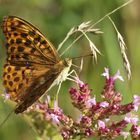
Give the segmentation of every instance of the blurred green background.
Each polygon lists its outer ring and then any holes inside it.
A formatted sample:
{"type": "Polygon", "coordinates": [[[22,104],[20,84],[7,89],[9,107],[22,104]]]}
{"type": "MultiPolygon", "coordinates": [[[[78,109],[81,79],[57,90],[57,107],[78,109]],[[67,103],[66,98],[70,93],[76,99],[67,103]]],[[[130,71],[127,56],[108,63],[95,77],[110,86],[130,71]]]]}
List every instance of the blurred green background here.
{"type": "MultiPolygon", "coordinates": [[[[95,27],[101,29],[105,34],[95,36],[91,35],[91,38],[98,48],[101,51],[102,55],[98,55],[98,59],[97,63],[93,63],[91,58],[84,58],[84,68],[80,74],[81,80],[88,82],[90,86],[93,90],[96,95],[97,99],[100,99],[100,94],[104,85],[104,78],[100,76],[105,67],[109,67],[112,75],[119,69],[121,72],[125,80],[125,82],[118,81],[116,84],[116,88],[122,93],[124,98],[124,102],[126,103],[132,100],[133,94],[137,94],[140,95],[140,86],[139,84],[140,80],[139,76],[140,66],[140,14],[139,10],[140,8],[140,0],[134,0],[134,2],[123,8],[115,13],[111,16],[115,23],[118,29],[123,36],[126,43],[127,49],[127,54],[130,61],[132,73],[132,77],[130,81],[127,80],[126,74],[124,70],[122,59],[121,57],[116,34],[112,25],[107,18],[95,27]]],[[[56,48],[63,39],[71,27],[78,25],[83,22],[90,20],[94,22],[98,21],[102,17],[109,12],[126,2],[126,0],[59,0],[0,0],[0,23],[2,20],[3,16],[9,15],[13,15],[18,16],[30,22],[38,28],[39,28],[41,32],[45,34],[48,39],[53,43],[56,48]]],[[[36,139],[35,135],[28,122],[23,118],[22,114],[20,115],[12,115],[2,128],[0,128],[0,140],[34,140],[36,139]]],[[[72,107],[69,97],[68,92],[69,87],[71,86],[71,82],[67,81],[62,84],[62,88],[60,92],[60,105],[66,113],[75,117],[78,111],[72,107]]],[[[70,57],[78,56],[90,53],[88,43],[85,39],[81,39],[64,55],[70,57]]],[[[5,103],[1,97],[0,99],[0,123],[7,116],[10,111],[14,107],[13,103],[9,102],[9,101],[5,103]]],[[[4,37],[0,29],[0,82],[2,78],[2,67],[4,63],[6,55],[5,48],[3,45],[4,37]]],[[[75,36],[72,36],[63,47],[66,48],[75,38],[75,36]]],[[[0,93],[3,94],[3,88],[1,82],[0,85],[0,93]]],[[[54,88],[50,92],[54,93],[55,89],[54,88]]],[[[74,63],[79,64],[79,61],[74,63]]],[[[60,52],[64,51],[62,49],[60,52]]]]}

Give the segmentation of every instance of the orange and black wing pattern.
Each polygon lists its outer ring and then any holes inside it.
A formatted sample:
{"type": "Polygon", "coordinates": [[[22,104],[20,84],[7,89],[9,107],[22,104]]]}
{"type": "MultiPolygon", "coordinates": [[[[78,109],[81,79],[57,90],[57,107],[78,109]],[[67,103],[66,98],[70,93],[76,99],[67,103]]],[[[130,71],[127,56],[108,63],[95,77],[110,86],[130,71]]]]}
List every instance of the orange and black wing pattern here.
{"type": "MultiPolygon", "coordinates": [[[[40,92],[39,87],[38,89],[39,85],[45,88],[45,86],[44,85],[40,85],[44,79],[43,80],[44,75],[47,79],[49,83],[48,85],[52,85],[51,84],[55,79],[56,74],[52,76],[50,71],[53,66],[59,62],[60,58],[52,44],[48,41],[38,29],[31,24],[24,20],[18,17],[12,16],[6,16],[4,18],[1,26],[4,34],[6,38],[7,56],[7,61],[5,65],[4,66],[3,79],[3,83],[7,93],[9,94],[11,99],[17,102],[21,102],[23,101],[28,102],[27,98],[29,97],[32,101],[36,99],[31,97],[33,93],[34,95],[32,96],[37,96],[35,92],[35,94],[31,91],[31,87],[35,89],[38,92],[38,96],[41,96],[45,90],[46,89],[42,90],[41,89],[42,93],[39,93],[40,92]],[[27,96],[24,100],[25,95],[27,96]],[[47,74],[48,76],[50,78],[47,78],[47,74]],[[31,94],[30,96],[27,94],[31,94]]],[[[26,106],[31,106],[29,105],[25,105],[28,103],[22,103],[26,106]]]]}
{"type": "Polygon", "coordinates": [[[8,17],[4,17],[2,24],[3,25],[1,25],[6,38],[7,43],[6,44],[8,51],[7,50],[8,56],[8,61],[10,61],[19,64],[21,61],[21,64],[25,62],[23,61],[26,60],[37,63],[37,62],[39,63],[52,64],[56,63],[59,59],[59,55],[57,54],[56,50],[53,46],[43,35],[38,29],[26,21],[20,18],[13,16],[6,16],[8,17]]]}

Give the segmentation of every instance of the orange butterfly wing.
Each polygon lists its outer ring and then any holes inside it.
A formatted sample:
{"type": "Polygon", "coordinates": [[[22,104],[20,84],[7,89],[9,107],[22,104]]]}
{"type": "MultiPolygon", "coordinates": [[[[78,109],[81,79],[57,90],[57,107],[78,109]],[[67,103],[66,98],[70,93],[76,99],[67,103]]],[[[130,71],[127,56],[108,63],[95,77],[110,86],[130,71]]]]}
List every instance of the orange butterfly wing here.
{"type": "Polygon", "coordinates": [[[59,63],[60,59],[58,54],[57,54],[56,50],[52,45],[42,34],[38,29],[26,21],[20,18],[13,16],[8,16],[3,19],[2,26],[2,28],[6,38],[7,53],[8,57],[7,58],[7,62],[4,67],[3,79],[3,83],[5,87],[7,93],[10,94],[11,99],[16,101],[20,103],[21,104],[25,104],[19,109],[23,108],[23,110],[18,110],[21,112],[23,111],[42,95],[45,91],[52,83],[57,77],[59,73],[60,72],[54,74],[53,75],[51,71],[55,64],[59,63]],[[41,84],[44,79],[47,82],[41,84]],[[29,102],[33,102],[31,103],[29,105],[29,102]]]}

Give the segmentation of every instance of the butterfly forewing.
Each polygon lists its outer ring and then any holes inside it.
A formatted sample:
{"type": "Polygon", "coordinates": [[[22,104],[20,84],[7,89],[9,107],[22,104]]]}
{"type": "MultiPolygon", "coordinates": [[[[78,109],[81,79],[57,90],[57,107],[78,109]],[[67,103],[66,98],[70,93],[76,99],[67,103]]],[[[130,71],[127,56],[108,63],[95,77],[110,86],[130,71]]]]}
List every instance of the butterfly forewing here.
{"type": "Polygon", "coordinates": [[[3,31],[6,37],[7,41],[7,45],[9,57],[8,59],[11,60],[15,59],[15,63],[18,59],[18,61],[25,61],[26,59],[32,61],[44,63],[45,62],[49,64],[50,63],[55,63],[59,61],[59,57],[55,49],[52,45],[42,34],[39,30],[32,25],[26,21],[17,17],[11,16],[7,16],[9,17],[5,17],[2,24],[3,31]]]}
{"type": "Polygon", "coordinates": [[[8,57],[7,56],[7,61],[4,67],[3,80],[4,85],[7,93],[10,94],[11,99],[16,101],[19,102],[18,106],[15,111],[16,113],[20,113],[27,109],[34,102],[47,90],[52,83],[57,77],[62,70],[64,66],[60,66],[64,64],[59,65],[58,70],[57,68],[57,64],[61,61],[55,49],[52,45],[42,34],[39,30],[32,25],[26,21],[20,18],[12,16],[8,16],[3,19],[2,26],[2,28],[6,38],[7,53],[8,57]]]}

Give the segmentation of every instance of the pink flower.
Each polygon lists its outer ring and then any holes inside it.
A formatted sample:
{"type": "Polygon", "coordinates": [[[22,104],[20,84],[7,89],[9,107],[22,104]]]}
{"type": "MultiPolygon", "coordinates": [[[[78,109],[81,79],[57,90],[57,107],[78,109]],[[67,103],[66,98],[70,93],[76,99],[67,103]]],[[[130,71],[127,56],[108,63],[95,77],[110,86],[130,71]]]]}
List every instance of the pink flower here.
{"type": "Polygon", "coordinates": [[[131,128],[130,133],[131,131],[132,138],[137,139],[137,140],[140,139],[140,126],[136,125],[133,125],[131,128]]]}
{"type": "Polygon", "coordinates": [[[74,88],[70,88],[69,92],[71,96],[71,98],[74,102],[75,101],[78,99],[79,95],[78,91],[76,91],[78,90],[74,88]]]}
{"type": "Polygon", "coordinates": [[[107,80],[112,79],[112,81],[114,81],[118,79],[122,81],[124,81],[123,77],[120,75],[120,71],[118,70],[116,74],[114,76],[110,77],[109,73],[109,69],[107,68],[105,68],[103,74],[102,72],[102,76],[106,77],[107,80]]]}
{"type": "Polygon", "coordinates": [[[103,128],[104,130],[105,126],[105,123],[103,121],[99,120],[98,119],[98,124],[99,128],[103,128]]]}
{"type": "Polygon", "coordinates": [[[106,101],[102,102],[100,102],[100,107],[101,107],[105,108],[109,106],[109,103],[106,101]]]}
{"type": "Polygon", "coordinates": [[[53,123],[57,125],[59,125],[60,121],[59,122],[59,117],[55,114],[50,114],[50,116],[52,120],[53,123]]]}
{"type": "Polygon", "coordinates": [[[54,120],[52,118],[54,117],[52,116],[47,112],[45,112],[44,116],[47,121],[50,121],[51,119],[54,120]]]}
{"type": "Polygon", "coordinates": [[[89,108],[90,108],[94,105],[96,105],[96,98],[94,97],[89,99],[88,99],[85,104],[86,104],[86,107],[89,108]]]}
{"type": "MultiPolygon", "coordinates": [[[[37,111],[43,115],[45,119],[45,121],[50,122],[57,127],[62,136],[64,140],[74,139],[77,137],[81,138],[86,137],[91,137],[89,136],[97,137],[100,139],[106,139],[115,138],[119,136],[123,136],[125,140],[130,135],[131,138],[140,138],[140,126],[137,125],[138,120],[138,116],[136,115],[131,114],[130,112],[134,110],[138,110],[138,106],[140,105],[140,96],[134,96],[134,101],[127,104],[123,104],[122,106],[122,100],[123,100],[121,92],[118,92],[115,87],[115,80],[118,79],[123,81],[123,79],[119,71],[113,76],[109,76],[109,69],[105,67],[105,71],[102,75],[106,77],[106,79],[104,87],[101,94],[101,101],[97,101],[94,95],[92,97],[91,91],[92,90],[88,88],[90,87],[78,78],[80,77],[74,77],[74,81],[77,83],[78,87],[76,88],[70,88],[69,92],[71,97],[72,103],[80,112],[81,116],[79,120],[78,121],[74,120],[71,116],[65,114],[59,106],[57,101],[52,101],[54,102],[54,106],[52,106],[52,104],[49,99],[48,99],[42,103],[38,101],[40,103],[38,103],[36,111],[37,111]],[[123,130],[126,130],[127,125],[132,125],[131,130],[128,130],[128,132],[124,132],[123,130]],[[121,117],[119,121],[115,119],[114,121],[113,117],[115,114],[117,117],[121,117]],[[124,115],[125,113],[124,119],[122,119],[122,115],[124,115]]],[[[42,122],[41,125],[43,124],[42,122]]]]}
{"type": "Polygon", "coordinates": [[[133,103],[134,105],[134,110],[137,111],[138,109],[139,104],[140,106],[140,96],[134,95],[133,103]]]}
{"type": "Polygon", "coordinates": [[[113,76],[113,77],[114,82],[117,78],[118,79],[122,81],[124,81],[123,77],[120,75],[120,71],[118,70],[116,74],[113,76]]]}
{"type": "Polygon", "coordinates": [[[71,134],[70,130],[66,129],[67,128],[62,128],[61,130],[61,134],[64,139],[67,140],[65,139],[70,139],[71,134]]]}
{"type": "Polygon", "coordinates": [[[126,122],[131,123],[134,125],[136,125],[138,120],[138,116],[136,115],[134,115],[130,113],[126,114],[126,115],[124,119],[126,122]]]}
{"type": "Polygon", "coordinates": [[[83,81],[80,80],[79,77],[74,77],[75,80],[77,84],[81,87],[83,87],[85,84],[84,85],[83,81]]]}
{"type": "MultiPolygon", "coordinates": [[[[62,109],[59,108],[58,105],[57,101],[54,101],[54,108],[49,110],[50,109],[47,110],[46,115],[48,115],[49,114],[50,118],[51,118],[53,123],[57,125],[59,125],[61,120],[63,119],[63,114],[62,109]],[[48,113],[48,114],[47,114],[47,113],[48,113]]],[[[46,117],[49,118],[47,116],[46,117]]]]}
{"type": "Polygon", "coordinates": [[[109,79],[109,69],[108,68],[104,68],[104,71],[101,75],[105,77],[107,78],[105,79],[109,79]]]}
{"type": "Polygon", "coordinates": [[[82,116],[80,122],[82,125],[82,126],[86,127],[90,127],[92,125],[92,121],[90,117],[86,116],[82,116]]]}
{"type": "Polygon", "coordinates": [[[85,131],[85,135],[87,136],[91,136],[93,134],[93,130],[91,128],[87,128],[83,131],[85,131]]]}

